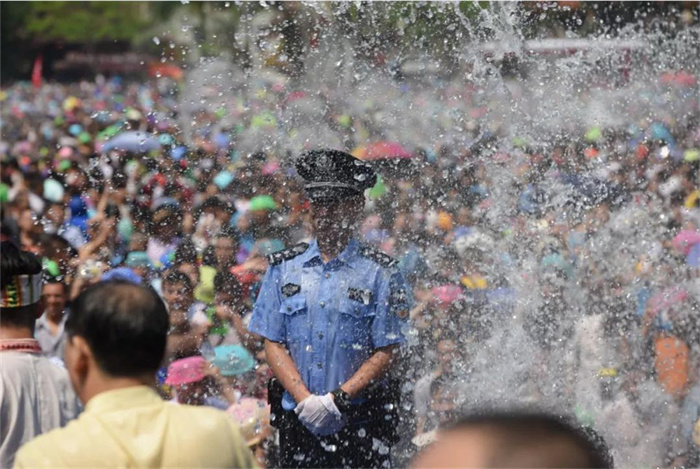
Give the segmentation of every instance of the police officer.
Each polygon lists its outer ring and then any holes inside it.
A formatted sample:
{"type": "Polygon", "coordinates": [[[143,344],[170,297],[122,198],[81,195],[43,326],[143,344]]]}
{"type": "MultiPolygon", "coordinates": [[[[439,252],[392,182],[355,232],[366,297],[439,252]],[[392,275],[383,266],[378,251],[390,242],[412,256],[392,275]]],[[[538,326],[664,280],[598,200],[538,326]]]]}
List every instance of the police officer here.
{"type": "Polygon", "coordinates": [[[297,173],[306,181],[305,188],[310,205],[315,238],[310,244],[302,243],[269,256],[269,266],[256,302],[249,330],[264,337],[267,361],[280,385],[278,393],[273,379],[270,388],[273,422],[279,430],[280,458],[279,465],[283,467],[390,467],[389,455],[395,436],[398,387],[388,375],[404,338],[410,304],[410,290],[398,269],[396,261],[382,252],[358,242],[353,236],[364,209],[364,191],[376,183],[376,175],[370,165],[342,152],[331,150],[314,150],[301,155],[296,162],[297,173]]]}

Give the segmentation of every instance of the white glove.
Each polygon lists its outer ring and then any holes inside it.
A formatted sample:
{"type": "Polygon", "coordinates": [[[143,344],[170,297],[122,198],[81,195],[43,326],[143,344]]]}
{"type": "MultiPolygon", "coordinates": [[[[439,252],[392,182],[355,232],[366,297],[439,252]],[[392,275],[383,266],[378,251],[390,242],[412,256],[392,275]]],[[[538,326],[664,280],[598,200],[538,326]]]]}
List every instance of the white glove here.
{"type": "Polygon", "coordinates": [[[298,415],[299,419],[310,432],[317,436],[326,436],[339,432],[345,425],[345,420],[335,405],[333,401],[332,395],[329,393],[323,396],[312,395],[300,402],[295,409],[295,413],[298,415]]]}

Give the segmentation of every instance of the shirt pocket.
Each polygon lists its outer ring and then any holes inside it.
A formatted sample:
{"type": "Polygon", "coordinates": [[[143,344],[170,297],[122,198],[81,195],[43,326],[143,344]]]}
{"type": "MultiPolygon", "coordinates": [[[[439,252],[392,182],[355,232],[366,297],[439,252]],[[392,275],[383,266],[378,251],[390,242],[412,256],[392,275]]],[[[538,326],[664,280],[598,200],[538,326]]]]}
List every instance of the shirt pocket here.
{"type": "Polygon", "coordinates": [[[299,294],[283,299],[280,306],[280,312],[283,316],[283,320],[285,321],[287,341],[291,343],[298,343],[306,340],[310,330],[308,310],[306,299],[303,295],[299,294]]]}
{"type": "Polygon", "coordinates": [[[376,306],[373,302],[367,305],[347,297],[340,300],[339,317],[339,323],[338,336],[341,347],[345,348],[349,347],[356,350],[366,349],[371,346],[371,328],[373,319],[376,313],[376,306]]]}

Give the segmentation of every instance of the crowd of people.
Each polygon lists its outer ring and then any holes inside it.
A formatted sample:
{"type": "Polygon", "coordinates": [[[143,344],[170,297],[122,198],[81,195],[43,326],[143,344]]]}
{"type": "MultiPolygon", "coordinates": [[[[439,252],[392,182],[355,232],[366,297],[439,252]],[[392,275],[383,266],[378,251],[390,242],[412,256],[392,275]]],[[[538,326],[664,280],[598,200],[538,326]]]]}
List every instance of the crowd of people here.
{"type": "MultiPolygon", "coordinates": [[[[390,151],[374,163],[382,178],[368,194],[369,202],[360,222],[360,240],[394,257],[413,289],[416,305],[410,312],[411,330],[402,365],[405,432],[418,447],[429,443],[436,429],[464,411],[494,400],[544,403],[594,426],[609,442],[617,463],[626,466],[690,465],[698,461],[700,403],[698,315],[700,311],[700,119],[696,101],[694,114],[681,120],[633,122],[621,129],[599,128],[542,143],[509,141],[497,132],[470,149],[446,144],[408,149],[412,158],[394,158],[390,151]]],[[[164,362],[158,373],[158,389],[163,399],[226,410],[242,425],[245,438],[263,462],[271,441],[266,387],[270,375],[261,338],[247,330],[255,300],[269,263],[268,255],[313,238],[303,187],[296,180],[291,154],[274,150],[244,151],[237,147],[237,128],[222,127],[220,110],[197,109],[184,131],[174,86],[165,82],[133,83],[99,77],[96,81],[67,84],[15,84],[2,90],[1,184],[2,236],[43,260],[45,307],[34,333],[45,355],[63,361],[72,304],[86,288],[111,279],[152,286],[166,304],[170,323],[164,362]]],[[[264,99],[272,105],[265,121],[258,112],[241,113],[239,126],[286,125],[270,95],[283,101],[295,92],[277,87],[264,99]]],[[[337,125],[340,140],[353,151],[352,125],[337,125]]],[[[360,122],[360,116],[323,116],[332,122],[360,122]]]]}

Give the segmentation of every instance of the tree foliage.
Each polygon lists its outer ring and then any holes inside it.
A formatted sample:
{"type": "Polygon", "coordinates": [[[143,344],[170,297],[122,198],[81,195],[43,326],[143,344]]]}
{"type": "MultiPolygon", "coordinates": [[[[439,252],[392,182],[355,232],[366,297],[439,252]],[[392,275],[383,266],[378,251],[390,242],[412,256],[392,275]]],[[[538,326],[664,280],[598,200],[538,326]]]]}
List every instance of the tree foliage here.
{"type": "Polygon", "coordinates": [[[144,18],[144,10],[141,4],[136,2],[105,2],[89,1],[77,2],[57,1],[55,2],[36,2],[30,3],[30,14],[24,18],[24,24],[18,25],[19,29],[18,34],[26,38],[41,42],[62,41],[73,43],[96,43],[109,40],[130,40],[148,23],[144,18]]]}

